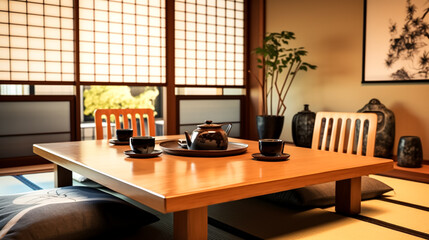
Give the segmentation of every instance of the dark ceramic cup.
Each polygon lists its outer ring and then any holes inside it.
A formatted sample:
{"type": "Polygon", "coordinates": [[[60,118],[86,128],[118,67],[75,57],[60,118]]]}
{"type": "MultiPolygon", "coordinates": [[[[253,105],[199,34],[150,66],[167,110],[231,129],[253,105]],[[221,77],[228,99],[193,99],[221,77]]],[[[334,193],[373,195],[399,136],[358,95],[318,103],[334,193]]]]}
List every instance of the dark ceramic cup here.
{"type": "Polygon", "coordinates": [[[284,145],[284,141],[280,139],[260,139],[259,142],[259,149],[261,154],[265,156],[279,156],[284,153],[283,152],[284,145]]]}
{"type": "Polygon", "coordinates": [[[116,132],[117,139],[122,142],[126,141],[128,142],[130,137],[132,137],[133,133],[133,129],[117,129],[116,132]]]}
{"type": "Polygon", "coordinates": [[[138,137],[131,137],[130,140],[130,146],[133,152],[135,153],[144,154],[148,154],[153,152],[155,145],[155,138],[150,136],[142,136],[138,137]]]}

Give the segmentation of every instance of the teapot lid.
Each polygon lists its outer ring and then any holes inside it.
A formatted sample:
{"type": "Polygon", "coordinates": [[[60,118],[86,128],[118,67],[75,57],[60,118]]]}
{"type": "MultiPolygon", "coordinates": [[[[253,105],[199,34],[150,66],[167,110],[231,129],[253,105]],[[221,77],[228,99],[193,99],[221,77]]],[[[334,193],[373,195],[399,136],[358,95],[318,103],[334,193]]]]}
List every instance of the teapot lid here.
{"type": "Polygon", "coordinates": [[[223,125],[219,124],[214,124],[213,125],[212,120],[205,120],[205,123],[200,125],[197,125],[199,129],[200,128],[219,128],[223,125]]]}

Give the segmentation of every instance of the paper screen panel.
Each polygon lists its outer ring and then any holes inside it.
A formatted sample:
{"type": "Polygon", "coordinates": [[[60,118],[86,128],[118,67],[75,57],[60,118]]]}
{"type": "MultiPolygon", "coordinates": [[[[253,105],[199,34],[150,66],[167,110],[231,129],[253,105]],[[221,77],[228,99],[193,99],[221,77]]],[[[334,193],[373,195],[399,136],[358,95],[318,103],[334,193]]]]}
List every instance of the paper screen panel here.
{"type": "Polygon", "coordinates": [[[190,131],[194,130],[199,124],[203,124],[207,120],[211,120],[215,123],[233,123],[233,129],[231,132],[232,136],[240,136],[241,112],[240,107],[241,103],[241,99],[211,99],[207,100],[199,99],[181,99],[179,103],[180,119],[180,128],[179,126],[180,133],[183,133],[185,130],[190,131]]]}
{"type": "Polygon", "coordinates": [[[175,0],[175,73],[177,86],[244,86],[244,1],[236,0],[237,1],[219,0],[197,1],[175,0]]]}
{"type": "Polygon", "coordinates": [[[9,101],[7,102],[0,102],[0,107],[2,113],[0,116],[0,125],[5,127],[0,128],[0,135],[36,134],[59,132],[70,132],[70,103],[66,101],[36,101],[32,102],[26,101],[9,101]]]}
{"type": "Polygon", "coordinates": [[[80,52],[80,82],[115,83],[142,83],[165,84],[166,80],[165,41],[165,1],[140,1],[136,0],[122,1],[80,0],[79,16],[80,52]]]}
{"type": "Polygon", "coordinates": [[[28,1],[2,0],[0,6],[0,66],[0,83],[7,83],[8,81],[43,82],[74,82],[74,60],[73,53],[74,49],[73,36],[73,0],[51,1],[43,3],[43,1],[28,1]]]}

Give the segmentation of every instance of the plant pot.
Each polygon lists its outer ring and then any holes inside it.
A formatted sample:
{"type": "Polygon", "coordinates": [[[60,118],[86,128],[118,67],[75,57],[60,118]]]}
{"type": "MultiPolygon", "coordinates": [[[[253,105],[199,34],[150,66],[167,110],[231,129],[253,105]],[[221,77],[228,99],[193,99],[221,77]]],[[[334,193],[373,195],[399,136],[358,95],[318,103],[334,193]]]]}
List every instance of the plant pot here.
{"type": "Polygon", "coordinates": [[[257,129],[258,131],[259,139],[279,139],[282,132],[284,121],[284,116],[270,115],[260,115],[256,116],[257,129]]]}

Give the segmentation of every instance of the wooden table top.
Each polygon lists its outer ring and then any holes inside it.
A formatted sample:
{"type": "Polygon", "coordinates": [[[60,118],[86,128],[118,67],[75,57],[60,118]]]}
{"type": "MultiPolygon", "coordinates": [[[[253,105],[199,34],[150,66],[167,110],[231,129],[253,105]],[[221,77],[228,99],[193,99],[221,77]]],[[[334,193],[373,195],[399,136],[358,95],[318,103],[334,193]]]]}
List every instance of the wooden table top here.
{"type": "MultiPolygon", "coordinates": [[[[163,153],[158,157],[145,159],[129,158],[123,152],[129,150],[129,146],[112,145],[106,140],[84,141],[36,144],[32,147],[34,152],[58,165],[81,174],[101,184],[127,196],[163,213],[179,211],[189,209],[292,189],[318,183],[352,178],[393,169],[393,161],[387,159],[349,155],[289,146],[285,146],[285,152],[291,155],[288,161],[274,162],[266,162],[253,160],[251,154],[259,152],[257,141],[253,141],[230,138],[230,142],[244,143],[249,145],[246,153],[234,156],[218,157],[187,157],[171,155],[163,153]]],[[[162,137],[163,140],[183,138],[183,136],[172,136],[162,137]]],[[[160,149],[158,144],[155,149],[160,149]]]]}

